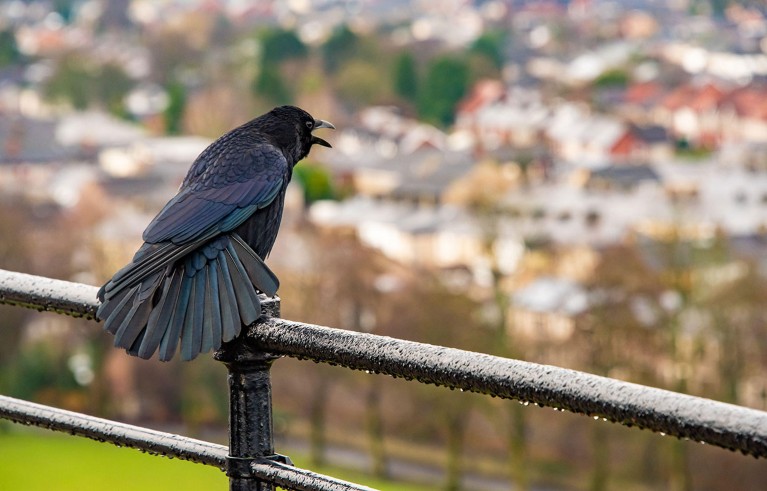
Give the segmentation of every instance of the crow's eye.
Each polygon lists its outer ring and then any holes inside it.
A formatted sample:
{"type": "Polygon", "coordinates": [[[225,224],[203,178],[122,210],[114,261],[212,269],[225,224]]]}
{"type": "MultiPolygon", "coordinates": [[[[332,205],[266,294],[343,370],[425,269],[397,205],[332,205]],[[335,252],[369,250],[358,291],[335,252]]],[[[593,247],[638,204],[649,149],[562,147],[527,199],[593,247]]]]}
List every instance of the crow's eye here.
{"type": "Polygon", "coordinates": [[[314,125],[314,122],[312,121],[306,121],[306,124],[307,128],[312,129],[314,125]]]}

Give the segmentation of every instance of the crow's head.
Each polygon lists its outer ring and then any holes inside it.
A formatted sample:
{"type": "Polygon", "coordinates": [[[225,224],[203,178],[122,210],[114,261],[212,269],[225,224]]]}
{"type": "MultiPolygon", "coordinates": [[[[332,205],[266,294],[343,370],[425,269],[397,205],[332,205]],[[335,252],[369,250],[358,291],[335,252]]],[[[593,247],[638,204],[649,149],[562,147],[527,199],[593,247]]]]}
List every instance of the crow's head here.
{"type": "Polygon", "coordinates": [[[331,148],[330,144],[323,139],[313,135],[312,131],[322,128],[335,129],[334,125],[326,121],[314,118],[307,112],[297,107],[291,106],[281,106],[274,109],[267,114],[275,122],[273,135],[278,145],[294,157],[296,162],[307,156],[312,145],[316,144],[331,148]]]}

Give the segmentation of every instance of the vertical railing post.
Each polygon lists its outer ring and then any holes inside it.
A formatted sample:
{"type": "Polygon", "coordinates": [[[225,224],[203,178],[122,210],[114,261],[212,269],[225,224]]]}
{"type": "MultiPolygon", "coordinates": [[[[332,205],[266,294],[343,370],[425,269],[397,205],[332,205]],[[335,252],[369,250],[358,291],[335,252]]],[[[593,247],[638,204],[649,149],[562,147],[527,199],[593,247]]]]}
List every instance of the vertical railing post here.
{"type": "MultiPolygon", "coordinates": [[[[228,379],[230,395],[229,430],[229,450],[227,473],[230,483],[230,491],[273,491],[275,486],[257,480],[251,470],[251,465],[256,459],[275,458],[273,433],[272,398],[270,375],[271,365],[279,356],[256,349],[248,344],[244,333],[235,340],[224,345],[215,355],[215,359],[224,363],[228,370],[228,379]]],[[[262,306],[263,314],[274,317],[279,316],[279,299],[275,298],[262,306]]]]}

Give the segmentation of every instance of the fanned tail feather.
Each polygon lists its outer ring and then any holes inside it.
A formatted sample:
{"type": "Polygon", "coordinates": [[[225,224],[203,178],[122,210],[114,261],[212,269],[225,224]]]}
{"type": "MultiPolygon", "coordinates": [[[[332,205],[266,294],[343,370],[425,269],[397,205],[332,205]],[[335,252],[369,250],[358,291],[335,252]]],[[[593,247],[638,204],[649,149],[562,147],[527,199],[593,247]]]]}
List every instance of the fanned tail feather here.
{"type": "Polygon", "coordinates": [[[261,303],[257,290],[273,296],[279,285],[278,279],[244,241],[236,235],[219,237],[198,248],[175,262],[136,280],[136,275],[125,269],[98,292],[102,301],[97,316],[105,320],[105,329],[115,335],[115,346],[124,348],[131,354],[148,360],[158,350],[160,360],[167,361],[171,359],[179,346],[182,360],[192,360],[200,354],[219,348],[223,342],[231,341],[241,332],[242,326],[255,322],[261,314],[261,303]],[[126,285],[120,278],[136,283],[126,285]]]}
{"type": "Polygon", "coordinates": [[[232,238],[232,245],[234,250],[241,260],[253,285],[269,297],[275,296],[279,286],[279,281],[275,274],[271,271],[261,258],[247,245],[239,235],[233,233],[232,238]]]}

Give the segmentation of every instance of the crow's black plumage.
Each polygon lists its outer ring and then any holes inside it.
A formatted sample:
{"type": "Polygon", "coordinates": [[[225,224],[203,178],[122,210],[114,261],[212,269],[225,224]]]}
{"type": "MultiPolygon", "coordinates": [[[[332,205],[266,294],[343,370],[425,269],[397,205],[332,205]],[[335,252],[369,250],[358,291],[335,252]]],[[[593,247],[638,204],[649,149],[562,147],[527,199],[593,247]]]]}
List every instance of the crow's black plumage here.
{"type": "Polygon", "coordinates": [[[171,359],[180,342],[181,359],[190,360],[236,337],[243,326],[254,322],[261,314],[257,290],[274,297],[279,285],[278,280],[263,261],[272,249],[281,220],[286,189],[296,163],[308,154],[313,143],[330,147],[326,141],[311,134],[317,128],[333,128],[332,124],[314,118],[299,108],[283,105],[221,136],[200,154],[191,167],[176,196],[170,200],[143,232],[144,243],[127,265],[99,290],[98,297],[101,302],[97,315],[105,321],[105,329],[115,335],[115,345],[139,357],[150,358],[157,349],[163,362],[171,359]]]}

